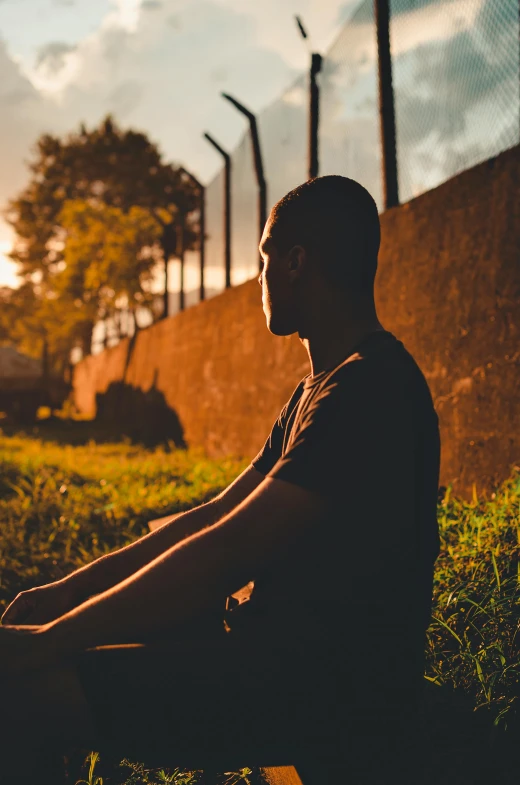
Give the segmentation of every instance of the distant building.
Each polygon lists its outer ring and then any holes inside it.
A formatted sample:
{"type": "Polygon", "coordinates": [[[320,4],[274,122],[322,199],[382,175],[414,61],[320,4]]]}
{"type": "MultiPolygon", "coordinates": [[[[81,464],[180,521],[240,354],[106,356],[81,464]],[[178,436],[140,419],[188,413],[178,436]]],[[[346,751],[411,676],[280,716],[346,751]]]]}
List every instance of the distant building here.
{"type": "Polygon", "coordinates": [[[21,353],[11,346],[0,347],[0,379],[21,379],[38,378],[42,376],[43,370],[41,359],[30,357],[21,353]]]}

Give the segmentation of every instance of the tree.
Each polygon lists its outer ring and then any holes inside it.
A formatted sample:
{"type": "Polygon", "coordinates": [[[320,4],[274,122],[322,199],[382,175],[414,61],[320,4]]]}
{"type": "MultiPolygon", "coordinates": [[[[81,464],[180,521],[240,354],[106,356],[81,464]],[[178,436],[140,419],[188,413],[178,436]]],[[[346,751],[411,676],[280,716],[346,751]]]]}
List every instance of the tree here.
{"type": "Polygon", "coordinates": [[[163,162],[157,147],[144,133],[120,129],[110,116],[97,127],[88,131],[84,126],[62,139],[51,135],[42,135],[36,145],[36,154],[30,165],[31,179],[22,193],[8,204],[6,216],[16,233],[15,244],[10,256],[18,265],[18,273],[25,285],[33,290],[35,313],[48,320],[50,333],[58,329],[52,314],[58,312],[70,331],[69,349],[78,344],[87,352],[94,322],[103,317],[109,301],[112,309],[124,293],[135,303],[138,294],[144,294],[136,283],[146,277],[145,268],[152,258],[157,261],[159,251],[171,233],[172,222],[183,224],[188,249],[196,242],[196,212],[198,196],[195,186],[179,168],[163,162]],[[124,230],[125,241],[117,245],[115,228],[107,240],[101,243],[100,236],[110,221],[124,230]],[[155,250],[146,255],[153,235],[155,250]],[[138,223],[134,232],[130,229],[133,219],[138,223]],[[120,294],[108,298],[109,289],[120,294]],[[101,261],[102,254],[108,254],[106,264],[101,261]],[[79,245],[82,241],[86,244],[82,254],[79,245]],[[97,281],[100,291],[95,295],[97,281]]]}
{"type": "Polygon", "coordinates": [[[0,345],[10,342],[12,331],[12,315],[11,302],[12,288],[5,286],[0,286],[0,345]]]}
{"type": "Polygon", "coordinates": [[[117,314],[121,307],[129,308],[137,327],[136,308],[152,304],[152,294],[150,288],[153,278],[153,270],[157,262],[157,250],[163,234],[162,220],[166,220],[168,213],[161,217],[160,210],[157,217],[141,207],[133,206],[126,213],[120,208],[76,200],[66,202],[59,216],[59,221],[65,232],[63,253],[64,269],[55,276],[56,288],[61,297],[89,316],[90,324],[85,337],[87,344],[83,348],[88,351],[93,326],[97,319],[117,318],[117,314]]]}
{"type": "Polygon", "coordinates": [[[53,372],[62,375],[69,365],[70,346],[74,344],[78,330],[74,330],[75,325],[71,324],[70,316],[55,296],[45,294],[41,286],[24,282],[18,289],[3,289],[0,299],[1,310],[0,317],[0,344],[15,344],[21,352],[33,357],[42,358],[45,372],[49,371],[48,363],[50,354],[53,359],[53,372]]]}

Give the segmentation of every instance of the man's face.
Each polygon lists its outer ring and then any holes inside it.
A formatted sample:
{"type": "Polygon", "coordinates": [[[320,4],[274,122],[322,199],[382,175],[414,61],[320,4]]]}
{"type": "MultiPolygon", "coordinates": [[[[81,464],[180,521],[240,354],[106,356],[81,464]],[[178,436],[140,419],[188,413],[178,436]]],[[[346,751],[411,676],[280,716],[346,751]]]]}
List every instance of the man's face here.
{"type": "Polygon", "coordinates": [[[262,288],[262,303],[268,328],[274,335],[289,335],[298,331],[295,297],[295,282],[298,274],[294,270],[294,266],[291,262],[291,258],[294,254],[294,249],[286,254],[281,254],[277,248],[271,234],[271,230],[273,223],[270,217],[266,224],[259,247],[260,253],[263,263],[262,271],[259,276],[258,281],[262,288]]]}

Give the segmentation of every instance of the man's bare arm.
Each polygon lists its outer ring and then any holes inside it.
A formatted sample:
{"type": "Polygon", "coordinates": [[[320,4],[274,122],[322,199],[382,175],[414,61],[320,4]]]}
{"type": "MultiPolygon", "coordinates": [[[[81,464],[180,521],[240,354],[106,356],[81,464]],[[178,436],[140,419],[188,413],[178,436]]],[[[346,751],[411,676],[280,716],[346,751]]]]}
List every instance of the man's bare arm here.
{"type": "MultiPolygon", "coordinates": [[[[2,616],[2,624],[40,624],[49,622],[82,603],[91,596],[101,593],[122,581],[164,552],[184,539],[213,524],[242,502],[265,478],[250,465],[241,475],[213,500],[184,513],[169,517],[164,525],[133,543],[96,560],[59,581],[23,592],[17,596],[2,616]]],[[[223,596],[214,600],[224,602],[223,596]]]]}
{"type": "Polygon", "coordinates": [[[226,596],[254,577],[260,567],[264,568],[284,550],[298,547],[299,537],[309,531],[321,514],[324,504],[321,498],[293,484],[267,477],[239,506],[217,523],[177,544],[115,587],[93,598],[50,624],[34,631],[34,657],[45,661],[92,646],[114,643],[138,641],[145,635],[174,628],[211,606],[215,595],[226,596]]]}
{"type": "Polygon", "coordinates": [[[92,594],[103,592],[122,581],[172,547],[185,539],[215,523],[243,501],[265,478],[250,465],[227,488],[211,501],[185,512],[169,517],[168,521],[136,541],[81,568],[69,577],[85,590],[85,599],[92,594]]]}

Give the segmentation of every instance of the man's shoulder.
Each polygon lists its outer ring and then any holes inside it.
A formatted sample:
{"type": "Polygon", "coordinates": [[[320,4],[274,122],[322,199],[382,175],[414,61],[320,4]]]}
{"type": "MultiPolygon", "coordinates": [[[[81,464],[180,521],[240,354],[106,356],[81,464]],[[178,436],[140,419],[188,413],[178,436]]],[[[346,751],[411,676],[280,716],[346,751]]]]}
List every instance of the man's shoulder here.
{"type": "Polygon", "coordinates": [[[369,377],[382,377],[387,374],[395,375],[409,370],[411,364],[415,362],[413,358],[405,348],[402,342],[391,333],[385,331],[385,335],[377,336],[378,340],[361,347],[350,355],[340,364],[326,375],[322,381],[326,384],[340,384],[344,386],[365,380],[369,377]]]}
{"type": "Polygon", "coordinates": [[[430,390],[423,372],[413,356],[399,339],[390,333],[383,339],[369,349],[355,352],[342,363],[327,374],[319,383],[320,394],[333,393],[336,398],[370,404],[394,399],[401,402],[421,399],[423,403],[433,408],[430,390]]]}
{"type": "Polygon", "coordinates": [[[291,413],[297,406],[301,398],[305,388],[306,380],[309,374],[301,379],[280,411],[279,420],[281,422],[287,419],[291,413]]]}

